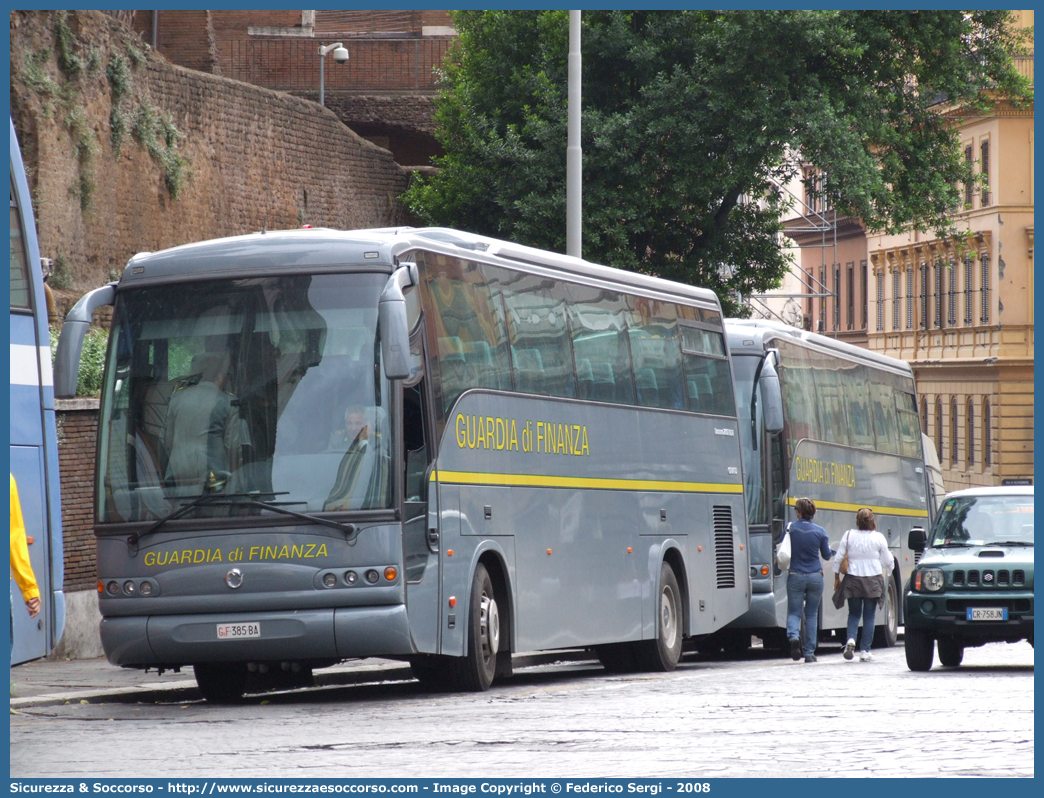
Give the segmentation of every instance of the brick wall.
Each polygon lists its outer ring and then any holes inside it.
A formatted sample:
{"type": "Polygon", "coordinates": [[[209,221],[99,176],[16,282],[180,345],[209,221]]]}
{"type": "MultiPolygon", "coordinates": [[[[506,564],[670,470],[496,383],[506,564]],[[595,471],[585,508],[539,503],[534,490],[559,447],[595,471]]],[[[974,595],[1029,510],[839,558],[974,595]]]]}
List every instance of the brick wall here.
{"type": "Polygon", "coordinates": [[[171,199],[162,168],[128,132],[119,155],[114,152],[110,124],[112,93],[104,72],[112,54],[126,55],[128,44],[142,45],[135,33],[101,12],[82,11],[69,14],[84,62],[93,48],[101,70],[70,82],[56,64],[55,12],[12,11],[11,16],[11,108],[31,177],[42,256],[62,256],[70,266],[76,291],[85,291],[107,281],[112,271],[120,272],[132,254],[210,238],[270,229],[294,228],[303,223],[347,229],[395,225],[407,221],[396,198],[407,186],[410,172],[396,164],[391,154],[356,135],[331,112],[307,100],[175,66],[153,53],[131,72],[131,90],[120,106],[130,113],[143,104],[170,118],[183,136],[177,149],[189,159],[191,176],[177,201],[171,199]],[[69,111],[59,101],[30,86],[26,70],[27,56],[42,52],[52,54],[41,69],[74,97],[73,107],[82,109],[97,150],[85,168],[77,158],[75,135],[62,123],[69,111]],[[95,186],[85,211],[74,192],[86,172],[95,186]]]}
{"type": "Polygon", "coordinates": [[[96,589],[97,573],[93,527],[93,483],[98,401],[94,399],[58,400],[56,415],[59,443],[59,465],[62,503],[62,523],[64,543],[64,589],[67,593],[96,589]]]}

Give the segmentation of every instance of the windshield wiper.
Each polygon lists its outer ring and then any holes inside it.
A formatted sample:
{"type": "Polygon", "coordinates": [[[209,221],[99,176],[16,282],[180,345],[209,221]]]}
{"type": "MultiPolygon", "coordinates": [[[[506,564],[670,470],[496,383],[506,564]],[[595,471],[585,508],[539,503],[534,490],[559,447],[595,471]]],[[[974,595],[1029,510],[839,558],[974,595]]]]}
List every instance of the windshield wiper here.
{"type": "MultiPolygon", "coordinates": [[[[127,539],[128,546],[135,546],[143,538],[155,532],[168,522],[184,516],[192,509],[199,506],[255,506],[278,513],[337,529],[345,533],[347,542],[351,542],[358,534],[358,528],[352,523],[344,524],[334,521],[286,509],[279,503],[261,500],[259,496],[269,496],[286,495],[282,493],[264,493],[255,492],[234,494],[206,493],[200,495],[156,522],[143,532],[130,534],[127,539]]],[[[286,504],[299,504],[305,502],[286,502],[286,504]]]]}
{"type": "Polygon", "coordinates": [[[932,544],[931,548],[952,548],[957,547],[966,548],[978,545],[970,542],[946,542],[942,543],[932,544]]]}
{"type": "Polygon", "coordinates": [[[1034,542],[1020,541],[993,541],[982,545],[986,546],[1034,546],[1034,542]]]}
{"type": "Polygon", "coordinates": [[[339,530],[345,533],[347,541],[351,542],[358,534],[358,529],[354,523],[343,523],[319,517],[312,514],[296,512],[285,508],[281,504],[299,504],[305,502],[287,502],[281,503],[259,500],[258,495],[278,495],[276,494],[255,494],[232,494],[224,497],[227,501],[217,501],[209,503],[209,506],[254,506],[339,530]]]}

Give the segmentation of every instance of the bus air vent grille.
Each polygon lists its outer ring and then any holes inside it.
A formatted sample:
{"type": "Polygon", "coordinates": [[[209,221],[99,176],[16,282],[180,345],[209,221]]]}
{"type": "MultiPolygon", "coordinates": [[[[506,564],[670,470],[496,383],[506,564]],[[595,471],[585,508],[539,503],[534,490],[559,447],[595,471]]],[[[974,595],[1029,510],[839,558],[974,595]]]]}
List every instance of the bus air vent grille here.
{"type": "Polygon", "coordinates": [[[735,556],[733,536],[732,509],[728,506],[713,506],[713,517],[717,588],[721,589],[732,588],[736,587],[735,566],[735,556]]]}

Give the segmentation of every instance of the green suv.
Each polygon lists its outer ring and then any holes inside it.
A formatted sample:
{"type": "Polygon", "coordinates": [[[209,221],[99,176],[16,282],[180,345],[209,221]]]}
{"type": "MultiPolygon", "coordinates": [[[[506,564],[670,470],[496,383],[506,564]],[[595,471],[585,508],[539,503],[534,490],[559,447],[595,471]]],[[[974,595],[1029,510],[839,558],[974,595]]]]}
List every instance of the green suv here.
{"type": "Polygon", "coordinates": [[[904,598],[906,664],[914,671],[928,671],[932,667],[936,642],[942,665],[953,667],[961,665],[965,648],[991,642],[1016,642],[1025,639],[1033,646],[1033,569],[1034,517],[1033,486],[965,489],[947,495],[929,536],[920,528],[909,532],[909,549],[921,554],[907,587],[904,598]]]}

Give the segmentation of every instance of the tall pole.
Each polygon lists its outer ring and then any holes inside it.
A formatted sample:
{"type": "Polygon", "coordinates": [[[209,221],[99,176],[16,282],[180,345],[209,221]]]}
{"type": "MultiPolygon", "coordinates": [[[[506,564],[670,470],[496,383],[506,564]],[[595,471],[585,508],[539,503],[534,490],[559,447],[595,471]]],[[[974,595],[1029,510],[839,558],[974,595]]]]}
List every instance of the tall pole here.
{"type": "Polygon", "coordinates": [[[319,101],[321,106],[325,106],[324,87],[324,68],[325,56],[323,43],[320,41],[319,52],[320,57],[319,94],[319,101]]]}
{"type": "Polygon", "coordinates": [[[582,154],[580,137],[581,127],[581,11],[572,9],[569,13],[568,95],[568,107],[566,213],[566,251],[569,256],[582,257],[582,199],[581,194],[582,154]]]}

